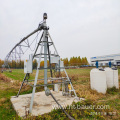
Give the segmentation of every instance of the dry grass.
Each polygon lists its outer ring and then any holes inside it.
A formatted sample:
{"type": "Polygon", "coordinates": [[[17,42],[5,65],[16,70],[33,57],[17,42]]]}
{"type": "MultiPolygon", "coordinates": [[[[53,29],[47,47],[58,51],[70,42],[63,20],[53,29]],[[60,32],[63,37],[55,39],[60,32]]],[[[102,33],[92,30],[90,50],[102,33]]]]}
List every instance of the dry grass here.
{"type": "Polygon", "coordinates": [[[118,98],[118,95],[114,95],[116,96],[110,96],[106,99],[102,100],[99,100],[99,102],[105,102],[109,100],[113,100],[118,98]]]}
{"type": "Polygon", "coordinates": [[[8,99],[4,98],[1,98],[0,101],[1,105],[2,104],[8,99]]]}
{"type": "Polygon", "coordinates": [[[86,99],[90,99],[94,101],[96,101],[101,98],[105,96],[106,95],[96,92],[98,91],[92,90],[90,89],[89,84],[87,85],[74,85],[74,87],[78,96],[86,99]]]}
{"type": "Polygon", "coordinates": [[[0,101],[0,107],[3,106],[3,105],[7,99],[5,98],[1,98],[0,101]]]}
{"type": "Polygon", "coordinates": [[[11,82],[11,79],[7,77],[2,74],[0,74],[0,81],[9,82],[11,82]]]}
{"type": "MultiPolygon", "coordinates": [[[[3,74],[0,74],[0,90],[4,90],[7,91],[11,90],[18,91],[22,83],[21,81],[12,79],[7,77],[3,74]]],[[[22,88],[21,92],[27,91],[31,89],[31,87],[25,84],[24,84],[22,88]]],[[[0,105],[1,103],[1,98],[0,100],[0,105]]]]}
{"type": "Polygon", "coordinates": [[[76,81],[78,80],[79,76],[74,74],[69,74],[69,78],[71,79],[71,82],[76,81]]]}

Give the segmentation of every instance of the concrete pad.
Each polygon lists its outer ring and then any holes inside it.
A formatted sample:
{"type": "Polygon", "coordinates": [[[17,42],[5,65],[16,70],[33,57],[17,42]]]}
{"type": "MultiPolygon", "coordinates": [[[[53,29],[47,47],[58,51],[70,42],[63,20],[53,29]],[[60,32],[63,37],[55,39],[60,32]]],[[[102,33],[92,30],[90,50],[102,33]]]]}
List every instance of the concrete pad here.
{"type": "MultiPolygon", "coordinates": [[[[58,106],[51,96],[47,96],[45,95],[45,91],[41,92],[39,92],[35,93],[34,101],[33,105],[32,114],[34,116],[42,115],[42,114],[51,112],[52,109],[53,111],[53,109],[58,107],[58,106]]],[[[31,98],[32,94],[26,94],[24,95],[19,95],[19,97],[12,96],[11,99],[12,104],[15,110],[20,117],[24,117],[26,115],[26,111],[30,110],[29,109],[31,98]]],[[[76,99],[73,97],[63,96],[61,91],[57,92],[51,91],[53,95],[62,106],[65,106],[73,104],[71,103],[76,99]]]]}

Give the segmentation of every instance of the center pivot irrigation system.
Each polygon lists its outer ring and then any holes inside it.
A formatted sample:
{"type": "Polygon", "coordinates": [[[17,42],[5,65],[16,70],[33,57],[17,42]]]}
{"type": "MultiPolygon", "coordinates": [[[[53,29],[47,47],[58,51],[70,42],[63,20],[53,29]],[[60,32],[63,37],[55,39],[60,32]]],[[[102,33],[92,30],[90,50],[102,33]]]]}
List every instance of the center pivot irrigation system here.
{"type": "MultiPolygon", "coordinates": [[[[48,31],[49,29],[49,28],[46,23],[47,15],[45,12],[43,15],[43,21],[39,24],[38,28],[31,33],[25,37],[17,44],[15,46],[9,53],[6,57],[5,60],[4,66],[8,66],[8,62],[14,55],[16,60],[17,56],[19,59],[23,53],[24,54],[22,47],[25,47],[30,48],[30,44],[28,38],[37,32],[37,36],[37,38],[39,33],[38,32],[43,31],[39,40],[35,48],[34,53],[33,55],[30,55],[29,60],[24,61],[24,71],[26,74],[24,78],[20,88],[18,92],[17,97],[18,97],[22,88],[24,84],[24,83],[29,85],[33,87],[32,95],[29,109],[29,113],[32,113],[32,110],[34,98],[36,87],[44,86],[44,88],[46,96],[47,96],[51,95],[52,97],[58,105],[68,117],[72,120],[75,120],[71,116],[66,113],[66,112],[58,102],[53,95],[49,89],[48,86],[52,85],[54,86],[57,85],[61,86],[62,90],[62,94],[68,96],[66,95],[71,95],[71,92],[76,99],[77,97],[77,96],[70,79],[68,76],[66,71],[64,65],[63,61],[60,60],[60,57],[58,53],[50,35],[48,31]],[[38,59],[37,69],[36,71],[35,80],[30,80],[30,72],[31,74],[33,70],[32,65],[34,59],[38,59]],[[39,70],[43,69],[44,71],[44,78],[40,79],[38,79],[39,71],[39,70]],[[40,65],[42,58],[44,61],[44,68],[41,68],[40,65]],[[44,80],[44,84],[38,84],[38,81],[40,80],[44,80]],[[54,77],[53,71],[57,73],[58,74],[57,78],[55,75],[54,77]],[[49,78],[47,73],[49,69],[50,75],[50,77],[49,78]],[[54,52],[52,55],[51,51],[54,50],[54,52]],[[60,74],[63,73],[64,73],[64,77],[60,74]],[[23,45],[24,42],[27,45],[23,45]],[[48,60],[49,62],[49,67],[48,64],[48,60]],[[19,49],[19,53],[18,51],[17,49],[19,49]],[[51,48],[52,46],[53,48],[53,49],[51,48]]],[[[54,87],[53,87],[53,91],[54,91],[54,87]]]]}

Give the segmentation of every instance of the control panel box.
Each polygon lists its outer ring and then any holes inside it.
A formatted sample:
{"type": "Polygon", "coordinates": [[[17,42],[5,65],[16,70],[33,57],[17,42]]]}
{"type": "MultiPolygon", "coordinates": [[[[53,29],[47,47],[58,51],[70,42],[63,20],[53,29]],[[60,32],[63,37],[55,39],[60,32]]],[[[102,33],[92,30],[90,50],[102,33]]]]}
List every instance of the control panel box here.
{"type": "Polygon", "coordinates": [[[60,58],[58,57],[51,57],[51,63],[54,63],[59,64],[59,62],[60,58]]]}
{"type": "Polygon", "coordinates": [[[24,63],[24,73],[32,73],[33,68],[33,64],[32,60],[25,60],[24,63]]]}

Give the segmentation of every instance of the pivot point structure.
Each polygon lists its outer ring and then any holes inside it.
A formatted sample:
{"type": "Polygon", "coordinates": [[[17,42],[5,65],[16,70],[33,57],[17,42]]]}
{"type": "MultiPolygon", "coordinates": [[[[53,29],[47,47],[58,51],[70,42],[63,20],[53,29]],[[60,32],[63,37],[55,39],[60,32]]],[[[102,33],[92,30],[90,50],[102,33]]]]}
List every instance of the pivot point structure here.
{"type": "MultiPolygon", "coordinates": [[[[33,87],[31,100],[30,105],[29,112],[32,113],[32,110],[34,98],[36,87],[39,87],[44,86],[44,88],[46,96],[47,96],[51,95],[52,97],[55,101],[62,109],[65,113],[66,115],[70,117],[63,109],[62,107],[55,98],[51,92],[51,91],[48,86],[52,85],[54,91],[54,85],[59,85],[62,89],[62,94],[65,95],[71,95],[71,91],[72,92],[74,97],[77,97],[76,93],[71,82],[70,78],[69,78],[67,73],[64,67],[64,65],[63,61],[60,60],[60,56],[59,55],[52,39],[49,32],[49,28],[46,23],[47,15],[45,12],[43,15],[43,21],[41,22],[36,30],[27,36],[25,37],[21,40],[22,42],[32,35],[38,31],[43,31],[43,32],[37,45],[33,55],[30,56],[30,59],[24,62],[24,71],[26,74],[24,78],[18,93],[17,96],[18,97],[22,88],[24,83],[29,85],[32,87],[33,87]],[[36,72],[35,79],[33,80],[30,80],[30,73],[32,73],[32,60],[37,58],[38,60],[37,68],[36,72]],[[39,79],[38,76],[40,73],[39,71],[43,69],[44,71],[44,78],[39,79]],[[44,60],[44,66],[42,69],[40,66],[42,59],[44,60]],[[38,84],[38,80],[39,81],[42,80],[45,82],[41,84],[38,84]],[[48,69],[50,73],[50,78],[48,75],[48,69]],[[51,52],[53,49],[54,53],[51,52]],[[64,76],[61,75],[64,73],[64,76]],[[33,83],[32,81],[33,81],[35,82],[33,83]],[[49,66],[48,64],[49,61],[49,66]]],[[[70,119],[72,119],[71,117],[70,119]]]]}

